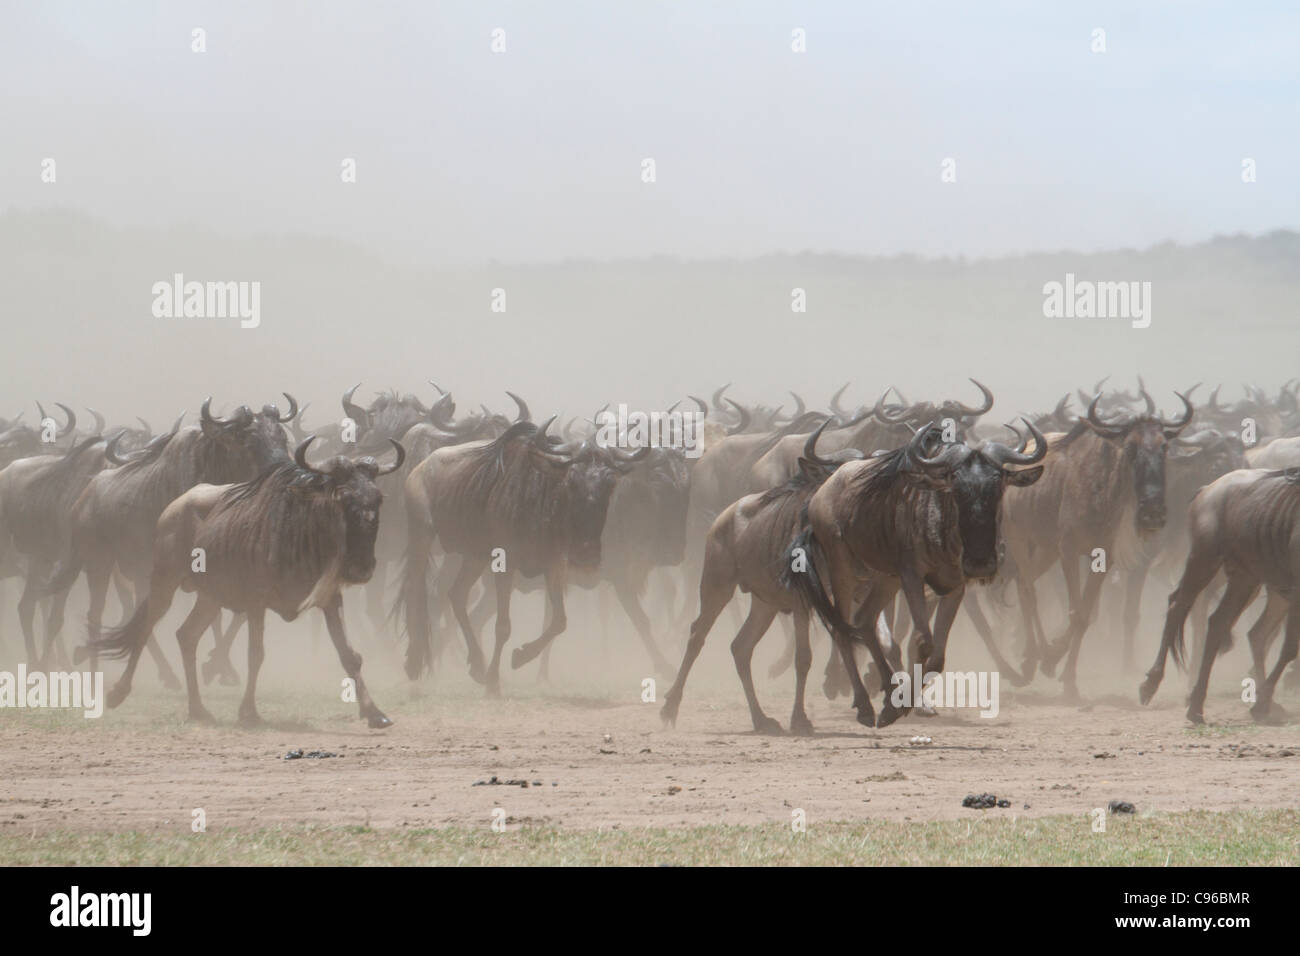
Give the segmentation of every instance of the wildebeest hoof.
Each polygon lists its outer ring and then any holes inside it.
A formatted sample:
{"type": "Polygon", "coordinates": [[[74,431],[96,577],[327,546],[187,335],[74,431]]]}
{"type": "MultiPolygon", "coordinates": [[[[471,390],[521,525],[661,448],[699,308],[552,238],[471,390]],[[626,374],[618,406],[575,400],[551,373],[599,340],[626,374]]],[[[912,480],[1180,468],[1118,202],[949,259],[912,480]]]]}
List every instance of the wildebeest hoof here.
{"type": "Polygon", "coordinates": [[[883,707],[875,726],[879,728],[887,727],[907,714],[907,710],[895,707],[892,703],[888,703],[883,707]]]}
{"type": "Polygon", "coordinates": [[[876,716],[873,708],[869,704],[858,709],[856,717],[858,723],[868,727],[874,727],[877,725],[876,716]]]}
{"type": "Polygon", "coordinates": [[[394,722],[380,711],[376,710],[368,716],[367,721],[369,727],[373,729],[386,729],[392,726],[394,722]]]}
{"type": "Polygon", "coordinates": [[[763,735],[779,736],[784,735],[784,731],[779,722],[773,718],[765,716],[754,719],[754,729],[756,733],[763,735]]]}
{"type": "Polygon", "coordinates": [[[1139,700],[1142,705],[1148,705],[1153,698],[1159,686],[1160,680],[1149,675],[1139,687],[1139,700]]]}
{"type": "Polygon", "coordinates": [[[1205,721],[1203,713],[1201,710],[1194,708],[1189,708],[1186,714],[1187,721],[1195,725],[1204,725],[1205,721]]]}
{"type": "Polygon", "coordinates": [[[264,721],[256,711],[248,712],[240,712],[237,723],[239,727],[246,729],[252,729],[264,726],[264,721]]]}
{"type": "Polygon", "coordinates": [[[667,726],[674,727],[678,716],[678,702],[671,700],[667,700],[660,711],[660,717],[662,722],[667,726]]]}
{"type": "Polygon", "coordinates": [[[511,661],[512,669],[518,669],[530,662],[537,657],[539,651],[531,649],[530,645],[525,645],[516,649],[512,652],[511,661]]]}
{"type": "Polygon", "coordinates": [[[805,714],[797,714],[792,716],[790,724],[790,734],[796,736],[814,736],[814,729],[812,724],[805,714]]]}
{"type": "Polygon", "coordinates": [[[1251,709],[1251,715],[1257,723],[1268,725],[1285,724],[1288,719],[1288,715],[1284,708],[1274,703],[1260,700],[1251,709]]]}
{"type": "Polygon", "coordinates": [[[131,687],[129,683],[117,682],[109,692],[106,697],[106,706],[110,709],[115,708],[121,704],[130,693],[131,687]]]}
{"type": "Polygon", "coordinates": [[[1021,678],[1026,685],[1032,681],[1038,669],[1038,661],[1036,657],[1027,658],[1022,661],[1022,673],[1021,678]]]}
{"type": "Polygon", "coordinates": [[[921,704],[913,708],[914,712],[919,716],[926,717],[938,717],[938,712],[931,705],[921,704]]]}
{"type": "Polygon", "coordinates": [[[189,712],[189,720],[197,723],[208,724],[215,724],[216,720],[206,709],[200,706],[196,708],[191,708],[189,712]]]}
{"type": "Polygon", "coordinates": [[[169,672],[161,672],[159,676],[164,688],[168,690],[181,690],[181,685],[175,675],[169,672]]]}

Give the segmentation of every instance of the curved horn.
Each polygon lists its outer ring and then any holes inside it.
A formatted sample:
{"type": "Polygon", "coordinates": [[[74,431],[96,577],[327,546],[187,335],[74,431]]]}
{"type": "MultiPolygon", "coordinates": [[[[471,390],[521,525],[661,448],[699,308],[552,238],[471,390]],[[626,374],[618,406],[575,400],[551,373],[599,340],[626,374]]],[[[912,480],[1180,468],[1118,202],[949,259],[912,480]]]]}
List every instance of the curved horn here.
{"type": "Polygon", "coordinates": [[[815,449],[818,440],[833,419],[827,418],[822,423],[808,438],[803,449],[802,457],[814,464],[824,466],[829,466],[835,463],[817,456],[815,449]]]}
{"type": "Polygon", "coordinates": [[[308,437],[298,444],[293,454],[293,459],[296,465],[300,468],[311,473],[318,474],[323,474],[308,463],[306,455],[309,446],[315,441],[317,436],[313,435],[308,437]]]}
{"type": "Polygon", "coordinates": [[[233,418],[219,418],[212,416],[210,409],[211,397],[209,396],[203,403],[200,410],[201,421],[215,425],[228,425],[233,422],[233,418]]]}
{"type": "Polygon", "coordinates": [[[1108,423],[1101,421],[1097,413],[1097,407],[1101,399],[1101,394],[1099,393],[1092,399],[1087,412],[1087,422],[1100,434],[1118,438],[1127,431],[1127,423],[1108,423]]]}
{"type": "Polygon", "coordinates": [[[94,434],[103,434],[106,421],[103,415],[94,409],[87,407],[87,410],[91,413],[95,420],[95,425],[94,434]]]}
{"type": "Polygon", "coordinates": [[[724,400],[731,405],[740,416],[739,422],[726,430],[727,436],[737,435],[743,433],[749,426],[751,422],[751,415],[748,410],[729,398],[724,400]]]}
{"type": "Polygon", "coordinates": [[[444,390],[435,382],[429,379],[429,384],[433,386],[441,395],[445,395],[450,394],[444,390]]]}
{"type": "Polygon", "coordinates": [[[369,428],[370,420],[368,411],[354,402],[354,396],[361,383],[358,383],[343,393],[341,404],[346,416],[354,421],[359,428],[369,428]]]}
{"type": "Polygon", "coordinates": [[[837,390],[831,398],[829,404],[831,411],[842,420],[848,418],[848,413],[840,406],[839,401],[841,397],[851,383],[847,382],[837,390]]]}
{"type": "Polygon", "coordinates": [[[513,392],[507,391],[506,393],[516,404],[518,408],[518,414],[515,423],[531,421],[531,413],[525,401],[513,392]]]}
{"type": "Polygon", "coordinates": [[[646,458],[652,450],[651,446],[648,444],[638,447],[634,452],[628,452],[612,447],[605,449],[617,463],[624,464],[632,464],[640,461],[646,458]]]}
{"type": "Polygon", "coordinates": [[[1161,425],[1167,434],[1172,431],[1175,435],[1191,422],[1194,412],[1193,406],[1186,394],[1178,392],[1174,392],[1184,404],[1184,414],[1181,419],[1170,422],[1161,420],[1161,425]]]}
{"type": "Polygon", "coordinates": [[[995,454],[1000,464],[1031,465],[1042,461],[1049,451],[1046,440],[1042,433],[1026,418],[1021,418],[1022,422],[1026,425],[1035,444],[1035,448],[1033,453],[1027,455],[1023,452],[1027,444],[1023,438],[1018,448],[1014,449],[1001,445],[995,446],[995,454]]]}
{"type": "Polygon", "coordinates": [[[791,417],[797,419],[805,413],[806,409],[806,405],[803,399],[796,393],[790,390],[787,394],[790,394],[797,404],[796,410],[792,413],[791,417]]]}
{"type": "Polygon", "coordinates": [[[1143,400],[1145,404],[1145,410],[1144,414],[1148,416],[1153,416],[1156,411],[1156,407],[1155,402],[1148,392],[1145,386],[1141,376],[1139,376],[1139,395],[1143,400]]]}
{"type": "Polygon", "coordinates": [[[553,414],[538,427],[532,439],[532,443],[537,447],[547,451],[550,451],[547,433],[548,429],[558,416],[553,414]]]}
{"type": "Polygon", "coordinates": [[[873,414],[876,419],[884,423],[895,424],[901,421],[906,417],[907,409],[903,408],[898,414],[892,415],[885,410],[885,400],[891,390],[897,393],[897,389],[891,384],[881,396],[878,400],[873,410],[873,414]]]}
{"type": "Polygon", "coordinates": [[[148,434],[152,435],[153,431],[152,427],[148,421],[137,415],[137,420],[141,425],[144,431],[148,434]]]}
{"type": "Polygon", "coordinates": [[[982,408],[975,408],[960,402],[955,403],[963,417],[973,417],[980,416],[990,411],[994,403],[994,398],[990,390],[976,379],[969,379],[982,393],[984,404],[982,408]]]}
{"type": "Polygon", "coordinates": [[[119,457],[116,453],[117,447],[126,432],[124,430],[118,432],[110,438],[105,447],[104,452],[105,459],[112,464],[120,466],[128,463],[133,459],[119,457]]]}
{"type": "Polygon", "coordinates": [[[377,476],[382,476],[395,472],[401,468],[406,458],[406,451],[400,442],[393,438],[388,439],[396,451],[396,459],[391,466],[384,468],[380,468],[377,473],[377,476]]]}
{"type": "Polygon", "coordinates": [[[688,397],[697,404],[700,412],[706,419],[710,410],[710,409],[708,404],[702,399],[693,395],[688,397]]]}
{"type": "Polygon", "coordinates": [[[722,397],[724,392],[730,387],[731,383],[727,383],[715,391],[712,396],[713,407],[719,411],[726,411],[725,407],[722,403],[722,397]]]}
{"type": "Polygon", "coordinates": [[[281,392],[289,402],[289,413],[281,415],[277,410],[274,420],[282,424],[290,422],[296,417],[299,412],[298,404],[292,395],[286,392],[281,392]]]}

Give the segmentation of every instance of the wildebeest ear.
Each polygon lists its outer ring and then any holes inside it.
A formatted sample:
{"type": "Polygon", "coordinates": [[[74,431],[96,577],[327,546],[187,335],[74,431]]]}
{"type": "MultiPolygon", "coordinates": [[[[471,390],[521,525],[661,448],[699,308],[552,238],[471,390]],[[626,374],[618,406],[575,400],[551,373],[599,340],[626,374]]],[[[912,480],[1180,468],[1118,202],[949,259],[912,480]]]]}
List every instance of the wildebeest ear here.
{"type": "Polygon", "coordinates": [[[1025,487],[1033,484],[1040,478],[1044,470],[1044,466],[1041,465],[1016,471],[1004,472],[1007,482],[1012,485],[1020,487],[1025,487]]]}

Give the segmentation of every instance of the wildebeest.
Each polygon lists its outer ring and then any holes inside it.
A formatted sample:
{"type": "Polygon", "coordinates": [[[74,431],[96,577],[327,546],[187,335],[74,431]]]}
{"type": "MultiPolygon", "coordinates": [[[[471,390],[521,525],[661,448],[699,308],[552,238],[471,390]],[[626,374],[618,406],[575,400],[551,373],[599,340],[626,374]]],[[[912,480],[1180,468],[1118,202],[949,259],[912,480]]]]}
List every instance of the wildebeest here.
{"type": "Polygon", "coordinates": [[[789,613],[794,617],[796,688],[790,727],[792,734],[812,734],[812,727],[804,708],[806,680],[811,661],[808,607],[802,596],[784,586],[782,574],[788,546],[796,531],[805,505],[824,480],[843,462],[863,457],[856,449],[845,449],[826,459],[816,453],[816,444],[831,420],[827,420],[805,440],[799,474],[767,492],[748,495],[726,508],[709,529],[699,587],[700,610],[690,629],[690,638],[675,680],[667,695],[660,715],[667,723],[675,723],[687,677],[715,621],[737,589],[751,594],[751,610],[732,644],[733,657],[751,713],[754,729],[761,733],[781,733],[780,723],[763,712],[754,691],[751,669],[752,652],[778,614],[789,613]]]}
{"type": "Polygon", "coordinates": [[[897,708],[888,694],[877,724],[869,697],[853,660],[851,639],[856,632],[864,639],[882,676],[895,674],[874,631],[877,618],[901,588],[919,637],[912,647],[912,660],[923,665],[923,673],[942,672],[949,630],[969,580],[986,581],[994,577],[999,565],[999,514],[1005,486],[1029,486],[1040,478],[1047,447],[1042,434],[1026,422],[1036,446],[1031,454],[988,440],[975,449],[962,442],[939,442],[933,452],[928,448],[937,431],[933,422],[923,427],[906,446],[839,467],[821,486],[808,503],[806,523],[792,545],[787,561],[801,550],[807,558],[806,570],[788,572],[787,579],[800,591],[830,629],[853,686],[853,703],[862,724],[885,726],[900,718],[907,708],[897,708]],[[932,628],[926,608],[925,587],[940,595],[932,628]]]}
{"type": "MultiPolygon", "coordinates": [[[[179,428],[180,418],[171,431],[142,454],[134,455],[90,481],[70,509],[70,555],[51,585],[52,592],[65,594],[82,572],[86,574],[90,597],[89,620],[92,656],[102,619],[108,585],[115,570],[139,593],[151,575],[155,526],[162,512],[177,497],[199,483],[219,485],[248,480],[274,466],[290,460],[283,425],[298,413],[297,400],[285,393],[291,407],[284,415],[272,404],[255,413],[243,405],[229,417],[219,418],[211,415],[209,398],[201,404],[199,425],[179,428]]],[[[167,665],[159,652],[154,655],[161,671],[167,665]]]]}
{"type": "Polygon", "coordinates": [[[488,694],[499,694],[499,659],[510,632],[509,606],[515,575],[544,576],[551,617],[541,636],[512,652],[514,669],[535,658],[566,626],[564,595],[567,568],[596,569],[601,561],[601,538],[611,494],[619,477],[650,452],[648,445],[631,454],[586,443],[574,452],[557,450],[546,434],[554,416],[540,427],[528,420],[527,406],[518,398],[520,418],[498,438],[437,449],[412,471],[405,484],[409,534],[402,598],[408,635],[406,673],[414,680],[432,663],[427,578],[433,544],[461,559],[447,597],[465,640],[471,677],[486,684],[488,694]],[[500,562],[493,575],[497,599],[496,641],[491,663],[486,666],[467,611],[469,591],[495,558],[500,562]]]}
{"type": "Polygon", "coordinates": [[[193,608],[177,632],[186,678],[191,719],[211,720],[200,699],[195,653],[198,639],[223,607],[247,614],[249,637],[248,677],[238,716],[242,725],[261,722],[255,706],[256,683],[262,661],[265,614],[270,609],[289,622],[313,606],[321,609],[339,658],[354,687],[361,717],[373,728],[385,728],[393,722],[374,705],[361,676],[361,657],[348,643],[341,616],[343,587],[368,581],[375,567],[374,546],[382,497],[375,479],[400,467],[406,452],[395,439],[396,462],[384,469],[370,456],[354,461],[337,455],[314,467],[306,458],[311,436],[296,447],[292,460],[274,466],[247,482],[225,485],[199,484],[172,502],[158,519],[148,593],[125,626],[101,638],[97,647],[112,656],[129,656],[125,672],[107,696],[108,707],[117,707],[129,694],[136,663],[153,628],[170,607],[177,588],[198,594],[193,608]],[[199,549],[205,566],[196,568],[194,550],[199,549]]]}
{"type": "Polygon", "coordinates": [[[1013,561],[1027,639],[1024,672],[1031,676],[1038,661],[1049,676],[1062,656],[1069,654],[1061,675],[1067,697],[1077,698],[1076,667],[1083,636],[1092,620],[1105,574],[1116,561],[1115,546],[1121,523],[1130,519],[1140,535],[1161,530],[1166,520],[1166,455],[1170,444],[1191,421],[1194,407],[1185,395],[1177,393],[1185,408],[1182,418],[1166,422],[1155,414],[1154,403],[1143,390],[1146,412],[1104,421],[1098,415],[1099,394],[1091,401],[1086,417],[1065,435],[1052,435],[1049,444],[1052,454],[1042,481],[1009,495],[1004,507],[1005,536],[1009,558],[1013,561]],[[1049,567],[1060,564],[1068,592],[1069,622],[1065,632],[1054,644],[1046,642],[1038,616],[1034,583],[1049,567]],[[1095,562],[1100,556],[1101,562],[1080,589],[1080,562],[1086,558],[1095,562]]]}
{"type": "Polygon", "coordinates": [[[1264,586],[1270,593],[1269,607],[1251,632],[1252,651],[1260,684],[1251,714],[1258,720],[1275,720],[1285,716],[1272,700],[1277,680],[1300,646],[1300,603],[1290,600],[1300,576],[1300,472],[1248,469],[1231,472],[1198,492],[1189,512],[1191,546],[1182,577],[1170,598],[1159,652],[1138,693],[1143,705],[1151,700],[1162,681],[1167,654],[1182,666],[1184,620],[1200,592],[1222,569],[1227,579],[1227,589],[1211,617],[1197,677],[1189,698],[1187,718],[1196,725],[1204,722],[1204,702],[1214,659],[1230,647],[1232,625],[1264,586]],[[1263,642],[1271,629],[1265,626],[1271,612],[1281,607],[1277,600],[1290,601],[1283,647],[1272,670],[1265,675],[1263,642]]]}

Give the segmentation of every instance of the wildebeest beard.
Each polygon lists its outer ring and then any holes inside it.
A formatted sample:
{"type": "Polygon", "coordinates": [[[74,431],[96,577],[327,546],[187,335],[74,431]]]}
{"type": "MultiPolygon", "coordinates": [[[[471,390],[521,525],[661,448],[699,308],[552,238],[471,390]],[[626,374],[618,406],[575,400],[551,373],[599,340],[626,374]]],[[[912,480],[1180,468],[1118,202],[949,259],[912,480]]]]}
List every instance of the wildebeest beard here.
{"type": "Polygon", "coordinates": [[[1005,486],[1001,468],[974,452],[952,475],[952,498],[956,508],[962,555],[963,575],[981,584],[988,583],[995,577],[1001,561],[1001,554],[998,546],[1000,506],[1005,486]]]}
{"type": "Polygon", "coordinates": [[[1128,447],[1132,456],[1132,474],[1137,505],[1135,518],[1137,531],[1145,537],[1162,529],[1166,521],[1166,492],[1165,461],[1166,443],[1157,430],[1153,436],[1146,431],[1137,431],[1128,447]]]}

